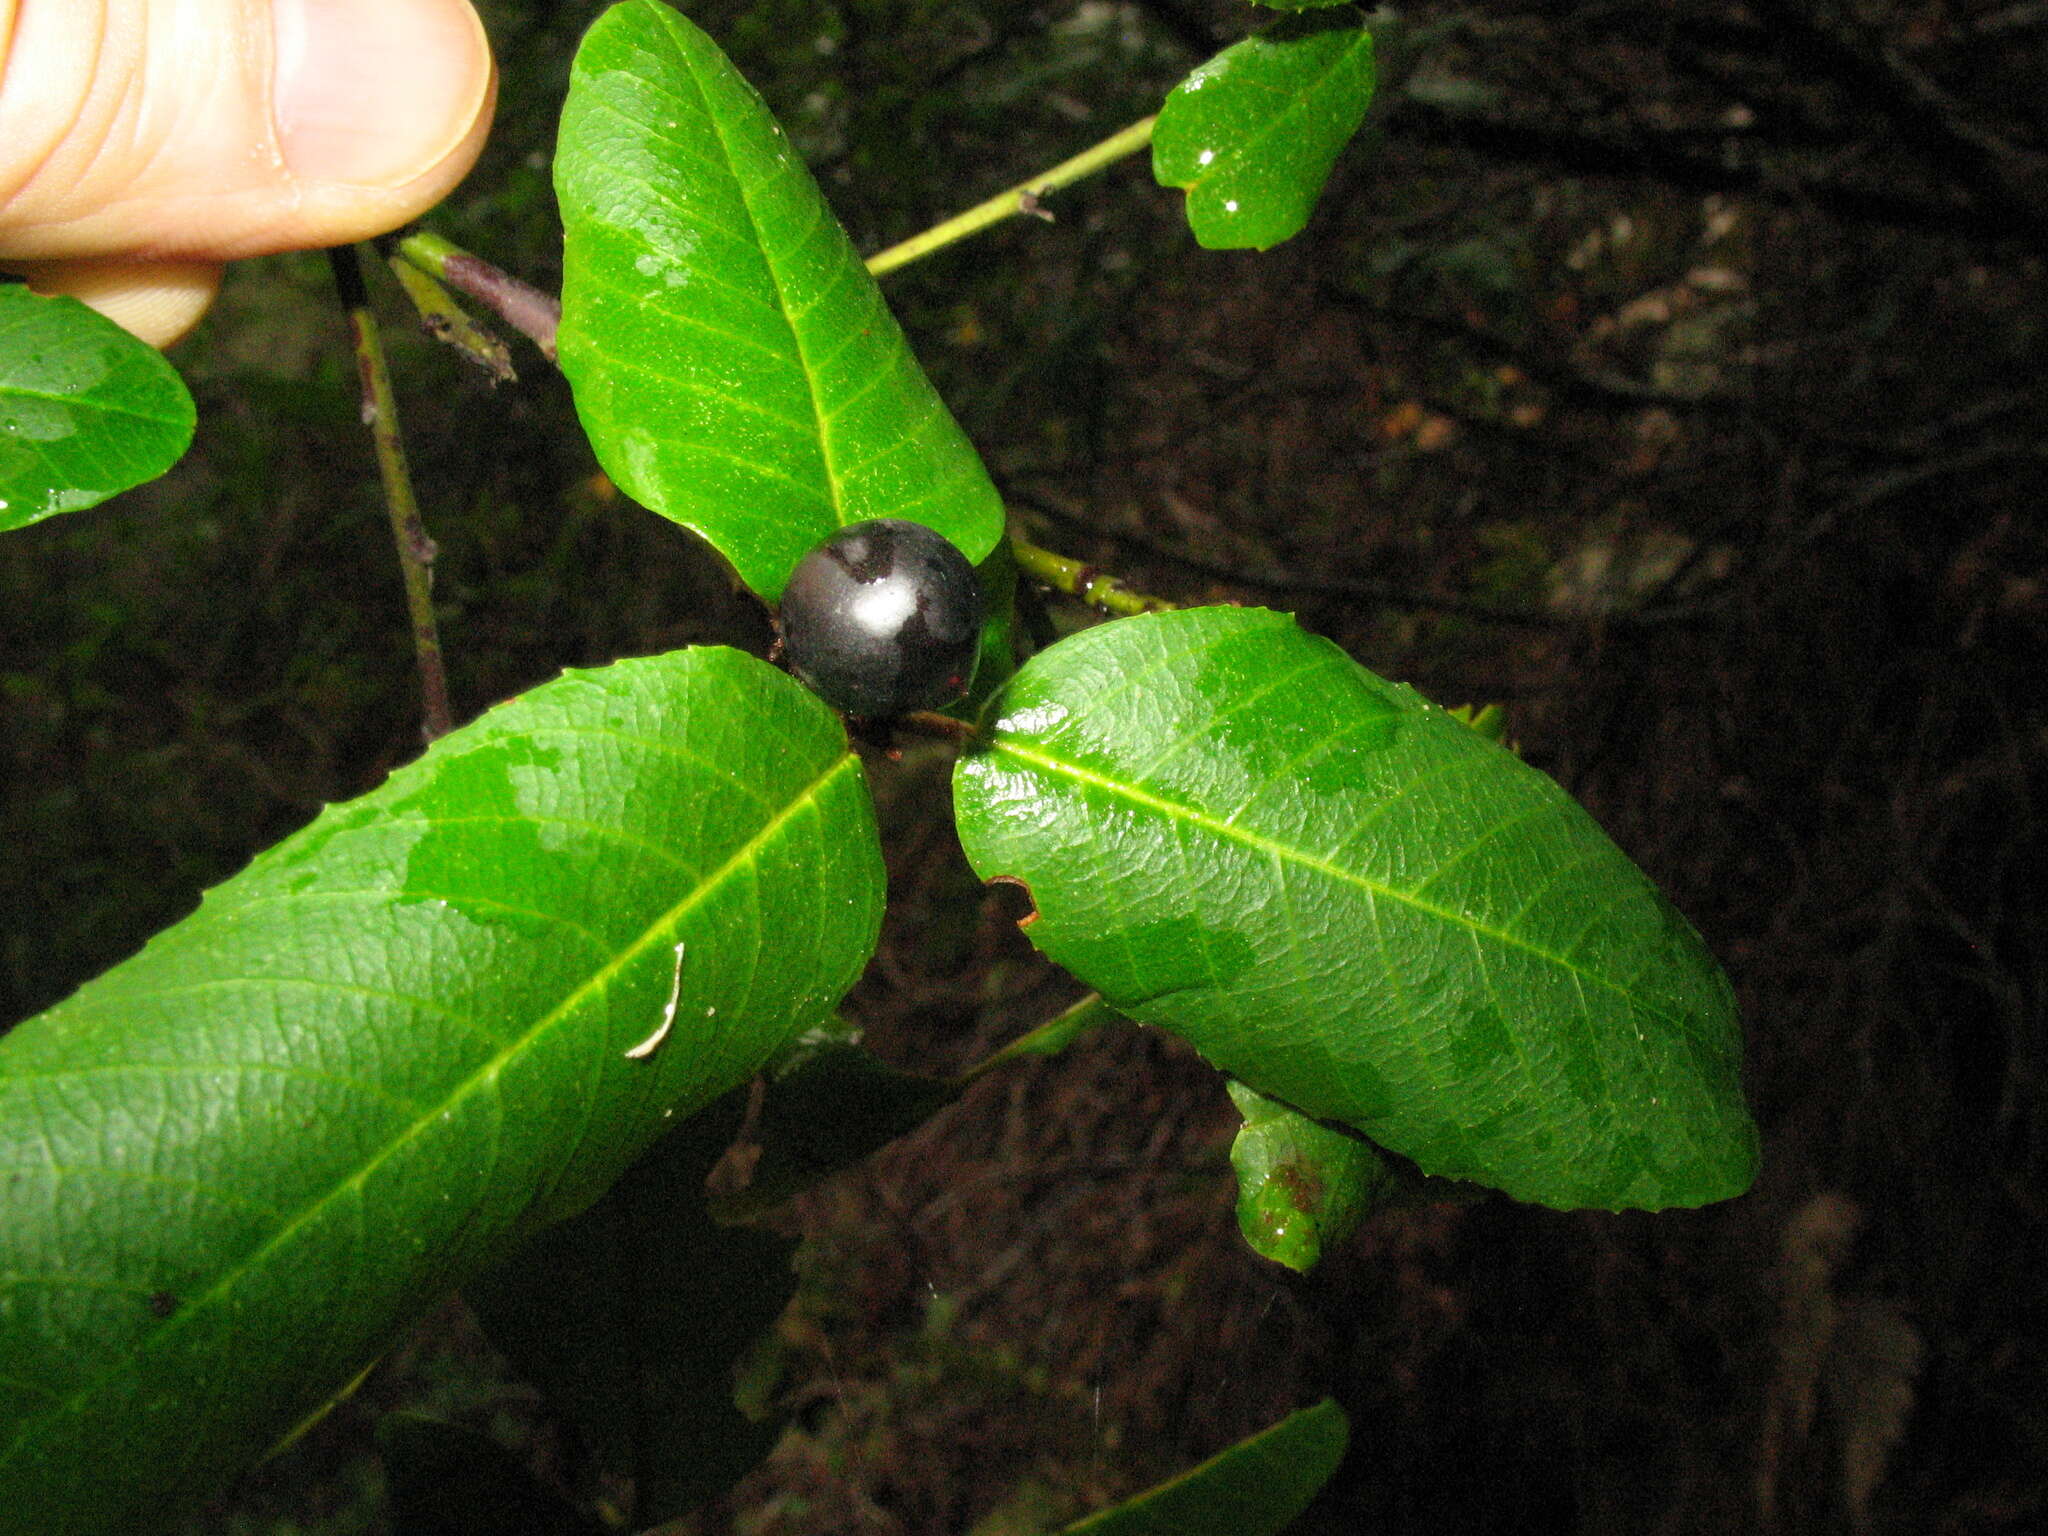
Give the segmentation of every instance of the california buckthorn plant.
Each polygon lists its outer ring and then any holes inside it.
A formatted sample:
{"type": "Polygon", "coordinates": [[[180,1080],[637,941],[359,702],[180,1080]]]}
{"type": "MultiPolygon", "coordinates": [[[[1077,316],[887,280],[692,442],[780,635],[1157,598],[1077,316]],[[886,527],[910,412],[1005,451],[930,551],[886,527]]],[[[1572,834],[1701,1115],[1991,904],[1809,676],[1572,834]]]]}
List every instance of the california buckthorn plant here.
{"type": "MultiPolygon", "coordinates": [[[[568,672],[465,723],[449,719],[420,540],[401,533],[433,740],[421,756],[267,850],[141,951],[0,1039],[0,1534],[62,1536],[147,1530],[209,1498],[356,1383],[413,1318],[459,1289],[496,1343],[581,1428],[616,1497],[545,1528],[646,1528],[682,1515],[743,1473],[765,1441],[731,1404],[733,1353],[678,1346],[703,1315],[769,1322],[787,1290],[788,1253],[753,1218],[937,1113],[970,1079],[1059,1051],[1085,1029],[1147,1027],[1179,1036],[1224,1078],[1244,1121],[1234,1155],[1244,1239],[1275,1263],[1306,1271],[1380,1202],[1504,1196],[1561,1210],[1689,1208],[1741,1194],[1758,1166],[1731,988],[1695,929],[1568,794],[1476,720],[1375,674],[1282,611],[1142,596],[1015,533],[985,462],[919,364],[876,279],[1144,148],[1202,247],[1262,251],[1299,231],[1373,98],[1374,36],[1355,7],[1296,3],[1191,73],[1148,119],[905,246],[864,261],[777,119],[704,30],[662,0],[621,0],[589,28],[567,89],[553,170],[565,246],[560,309],[426,231],[391,252],[424,302],[454,311],[453,284],[551,348],[605,475],[637,508],[705,540],[780,627],[773,649],[700,645],[568,672]],[[949,811],[974,872],[1013,889],[1028,941],[1088,989],[1086,1000],[961,1077],[913,1076],[869,1058],[838,1012],[875,950],[887,891],[865,756],[921,732],[953,751],[949,811]],[[591,1343],[622,1232],[658,1274],[664,1308],[591,1343]],[[746,1179],[703,1198],[704,1174],[744,1119],[760,1140],[746,1179]],[[1067,605],[1061,625],[1026,622],[1042,602],[1067,605]]],[[[62,515],[164,471],[193,435],[192,407],[168,364],[75,304],[2,286],[0,304],[0,527],[62,515]]],[[[1344,1454],[1343,1414],[1323,1402],[1086,1528],[1275,1531],[1297,1515],[1344,1454]]],[[[452,1431],[407,1418],[384,1438],[393,1467],[449,1464],[452,1431]]],[[[340,253],[343,296],[364,303],[354,253],[340,253]]]]}
{"type": "Polygon", "coordinates": [[[917,522],[884,518],[850,525],[829,536],[794,568],[779,605],[781,640],[790,669],[828,703],[857,716],[888,717],[952,702],[967,690],[982,634],[982,599],[972,566],[944,536],[917,522]]]}

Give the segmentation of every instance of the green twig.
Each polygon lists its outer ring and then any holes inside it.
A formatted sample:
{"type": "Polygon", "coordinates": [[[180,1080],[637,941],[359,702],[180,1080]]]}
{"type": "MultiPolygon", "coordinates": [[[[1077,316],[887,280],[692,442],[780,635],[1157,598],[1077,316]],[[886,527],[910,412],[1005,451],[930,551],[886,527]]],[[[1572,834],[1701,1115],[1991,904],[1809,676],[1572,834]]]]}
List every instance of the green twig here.
{"type": "Polygon", "coordinates": [[[1150,141],[1157,116],[1144,118],[1059,165],[921,233],[876,254],[867,261],[868,270],[878,277],[1014,215],[1028,213],[1051,217],[1039,206],[1041,198],[1145,147],[1150,141]]]}
{"type": "Polygon", "coordinates": [[[917,735],[959,744],[972,740],[979,733],[974,722],[935,710],[919,710],[897,717],[895,725],[917,735]]]}
{"type": "Polygon", "coordinates": [[[487,372],[494,383],[517,381],[507,344],[471,319],[445,287],[418,267],[394,254],[387,260],[391,270],[420,315],[423,328],[431,337],[448,345],[487,372]]]}
{"type": "Polygon", "coordinates": [[[478,301],[518,331],[529,337],[550,361],[555,360],[555,340],[561,313],[560,301],[430,232],[418,231],[398,242],[394,257],[461,293],[478,301]]]}
{"type": "Polygon", "coordinates": [[[1011,1042],[952,1080],[956,1086],[963,1087],[1009,1062],[1030,1056],[1049,1056],[1058,1054],[1090,1030],[1123,1018],[1098,995],[1091,993],[1053,1019],[1011,1042]]]}
{"type": "Polygon", "coordinates": [[[389,370],[364,281],[357,247],[332,247],[328,253],[338,292],[348,315],[362,393],[362,416],[371,433],[404,584],[421,681],[424,737],[430,742],[452,729],[445,670],[431,599],[431,566],[437,550],[425,530],[410,481],[389,370]]]}
{"type": "Polygon", "coordinates": [[[1032,579],[1116,615],[1125,616],[1176,609],[1178,604],[1136,591],[1119,579],[1095,566],[1054,553],[1013,535],[1010,541],[1019,571],[1032,579]]]}

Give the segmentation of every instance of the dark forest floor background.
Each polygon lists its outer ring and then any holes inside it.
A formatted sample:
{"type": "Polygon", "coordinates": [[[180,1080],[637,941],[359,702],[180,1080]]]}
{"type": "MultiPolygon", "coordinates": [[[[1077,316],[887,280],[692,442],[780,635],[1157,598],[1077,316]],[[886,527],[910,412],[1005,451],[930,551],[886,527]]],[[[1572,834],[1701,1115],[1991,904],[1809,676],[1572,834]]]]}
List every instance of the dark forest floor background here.
{"type": "MultiPolygon", "coordinates": [[[[2043,1223],[2048,711],[2048,7],[2006,3],[1422,4],[1383,30],[1384,104],[1305,235],[1267,254],[1202,254],[1136,163],[1054,198],[1055,222],[1018,221],[888,279],[887,292],[1030,535],[1170,598],[1270,603],[1443,702],[1501,700],[1524,752],[1576,793],[1704,931],[1740,990],[1766,1165],[1749,1196],[1696,1214],[1563,1215],[1505,1203],[1380,1215],[1306,1282],[1253,1258],[1235,1237],[1222,1084],[1163,1036],[1115,1033],[981,1085],[919,1132],[800,1200],[801,1294],[780,1328],[775,1396],[793,1425],[764,1467],[690,1529],[769,1535],[1036,1531],[1144,1485],[1330,1391],[1353,1413],[1353,1456],[1304,1531],[2028,1531],[2048,1523],[2048,1224],[2043,1223]]],[[[219,312],[175,354],[202,401],[199,448],[161,485],[0,542],[1,1022],[29,1015],[132,950],[260,848],[417,750],[404,614],[322,263],[308,258],[238,268],[219,312]]],[[[900,238],[1121,128],[1250,16],[1226,4],[726,3],[687,6],[765,90],[864,249],[900,238]]],[[[421,341],[398,359],[458,701],[469,714],[567,666],[712,639],[763,647],[767,623],[680,531],[608,495],[544,364],[497,393],[421,341]]],[[[935,807],[933,760],[877,765],[893,883],[886,947],[848,1006],[882,1055],[927,1071],[959,1068],[1074,996],[980,895],[935,807]]],[[[396,1402],[462,1415],[559,1470],[550,1422],[450,1311],[426,1326],[352,1401],[197,1530],[383,1532],[370,1418],[396,1402]]],[[[594,4],[486,4],[506,75],[499,140],[433,228],[544,285],[559,264],[545,158],[571,49],[594,4]]]]}

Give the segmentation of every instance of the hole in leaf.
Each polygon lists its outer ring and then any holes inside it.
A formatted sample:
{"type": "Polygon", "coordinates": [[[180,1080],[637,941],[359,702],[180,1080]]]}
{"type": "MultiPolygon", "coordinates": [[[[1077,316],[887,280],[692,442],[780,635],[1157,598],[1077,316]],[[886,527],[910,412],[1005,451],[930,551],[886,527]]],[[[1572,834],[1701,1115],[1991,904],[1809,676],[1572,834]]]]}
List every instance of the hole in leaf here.
{"type": "Polygon", "coordinates": [[[999,875],[990,878],[986,883],[994,895],[999,910],[1023,929],[1036,921],[1039,915],[1028,884],[1020,878],[1007,875],[999,875]]]}

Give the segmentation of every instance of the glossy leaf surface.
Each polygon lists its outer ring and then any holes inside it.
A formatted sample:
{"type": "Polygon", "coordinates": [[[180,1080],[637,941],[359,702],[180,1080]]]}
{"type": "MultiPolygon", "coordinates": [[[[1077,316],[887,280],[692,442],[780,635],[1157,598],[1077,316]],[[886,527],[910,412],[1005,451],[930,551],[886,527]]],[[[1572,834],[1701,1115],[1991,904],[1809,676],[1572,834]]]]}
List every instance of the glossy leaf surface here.
{"type": "Polygon", "coordinates": [[[525,1234],[587,1206],[661,1131],[749,1077],[834,1005],[865,962],[877,934],[883,882],[871,801],[838,719],[781,672],[735,650],[699,649],[566,675],[452,733],[370,795],[330,810],[208,895],[197,913],[0,1045],[0,1489],[0,1533],[22,1536],[156,1529],[178,1502],[209,1494],[370,1361],[408,1317],[478,1272],[525,1234]]]}
{"type": "Polygon", "coordinates": [[[1311,1115],[1350,1126],[1439,1176],[1474,1180],[1527,1200],[1564,1207],[1693,1205],[1740,1193],[1754,1173],[1756,1138],[1739,1093],[1739,1036],[1730,987],[1693,929],[1554,781],[1405,687],[1379,679],[1281,613],[1213,607],[1120,620],[1076,635],[1033,658],[992,703],[990,739],[955,770],[962,844],[979,875],[1023,880],[1037,905],[1028,936],[1129,1017],[1177,1031],[1226,1073],[1311,1115]]]}
{"type": "Polygon", "coordinates": [[[1199,244],[1208,249],[1267,249],[1303,229],[1335,161],[1362,121],[1376,83],[1372,38],[1354,9],[1281,20],[1270,30],[1231,46],[1195,70],[1167,96],[1153,133],[1153,170],[1158,184],[1187,191],[1186,216],[1199,244]]]}
{"type": "Polygon", "coordinates": [[[194,431],[195,407],[178,374],[156,350],[73,298],[39,296],[18,283],[0,283],[0,531],[22,527],[61,513],[83,509],[162,474],[184,454],[194,431]]]}
{"type": "Polygon", "coordinates": [[[925,377],[878,288],[796,152],[759,97],[703,32],[659,0],[624,0],[593,26],[577,55],[554,168],[566,235],[560,362],[602,464],[629,495],[707,537],[760,596],[773,601],[797,560],[840,525],[878,517],[903,517],[937,528],[976,563],[990,553],[1002,533],[1001,504],[979,457],[925,377]]]}
{"type": "Polygon", "coordinates": [[[1060,1536],[1275,1536],[1299,1516],[1341,1463],[1348,1441],[1348,1419],[1335,1400],[1325,1399],[1240,1442],[1173,1480],[1064,1528],[1060,1536]]]}
{"type": "Polygon", "coordinates": [[[1264,1257],[1306,1274],[1330,1248],[1347,1239],[1395,1180],[1380,1155],[1364,1139],[1329,1126],[1232,1080],[1228,1093],[1244,1121],[1232,1144],[1230,1159],[1238,1180],[1237,1219],[1247,1245],[1264,1257]]]}

